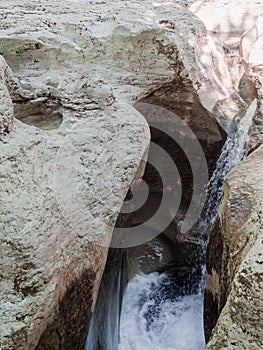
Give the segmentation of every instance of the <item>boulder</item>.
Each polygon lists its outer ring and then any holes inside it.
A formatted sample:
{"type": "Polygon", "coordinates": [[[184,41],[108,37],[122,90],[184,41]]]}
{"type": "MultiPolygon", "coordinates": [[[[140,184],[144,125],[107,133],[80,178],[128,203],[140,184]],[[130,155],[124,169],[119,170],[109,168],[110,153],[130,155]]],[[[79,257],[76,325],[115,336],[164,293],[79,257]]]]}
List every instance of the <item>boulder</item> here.
{"type": "MultiPolygon", "coordinates": [[[[105,263],[112,230],[128,188],[137,177],[136,173],[149,143],[149,129],[143,117],[130,105],[111,101],[97,102],[96,110],[89,110],[89,102],[85,103],[88,85],[81,89],[78,84],[74,91],[71,84],[70,90],[64,90],[64,100],[71,108],[57,105],[63,118],[62,124],[56,129],[46,131],[15,119],[12,131],[4,137],[0,145],[0,183],[1,197],[0,220],[1,259],[0,304],[1,321],[0,332],[0,346],[2,350],[51,349],[80,349],[84,347],[89,318],[95,303],[105,263]]],[[[29,113],[44,100],[36,99],[26,103],[28,108],[22,108],[23,114],[29,113]]],[[[8,105],[7,115],[12,113],[12,103],[5,87],[8,105]]],[[[16,113],[19,118],[19,105],[16,113]]]]}
{"type": "Polygon", "coordinates": [[[99,80],[105,80],[113,87],[114,95],[126,102],[133,102],[146,96],[166,83],[181,79],[187,84],[194,86],[204,107],[211,111],[217,102],[231,96],[234,92],[222,49],[207,32],[201,21],[185,8],[175,3],[158,1],[153,4],[149,0],[142,2],[137,0],[132,2],[118,1],[93,1],[92,5],[83,0],[69,1],[58,1],[55,6],[50,0],[40,3],[35,0],[24,0],[18,4],[15,0],[11,0],[8,5],[0,4],[1,16],[0,38],[2,53],[24,88],[28,88],[39,94],[50,93],[60,99],[65,85],[75,84],[85,77],[91,84],[99,80]]]}

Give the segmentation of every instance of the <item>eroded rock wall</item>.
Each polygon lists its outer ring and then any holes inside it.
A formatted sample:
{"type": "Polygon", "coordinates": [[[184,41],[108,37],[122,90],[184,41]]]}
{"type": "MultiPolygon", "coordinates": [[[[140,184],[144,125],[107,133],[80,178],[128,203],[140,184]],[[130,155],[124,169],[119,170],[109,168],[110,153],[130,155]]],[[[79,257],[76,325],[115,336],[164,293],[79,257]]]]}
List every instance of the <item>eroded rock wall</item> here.
{"type": "Polygon", "coordinates": [[[263,345],[262,334],[262,324],[263,302],[262,298],[263,278],[262,242],[263,228],[262,202],[263,192],[263,168],[262,164],[263,150],[262,145],[246,159],[242,162],[228,175],[218,217],[209,239],[207,259],[207,276],[205,300],[205,323],[207,340],[211,337],[206,349],[216,350],[227,349],[261,349],[263,345]],[[211,335],[211,329],[215,327],[211,335]]]}
{"type": "MultiPolygon", "coordinates": [[[[78,105],[82,118],[79,118],[78,109],[61,108],[63,123],[58,130],[46,131],[25,124],[15,119],[12,131],[4,136],[1,142],[0,164],[1,184],[1,289],[1,349],[35,349],[38,343],[38,349],[80,349],[84,347],[89,317],[93,308],[107,256],[107,249],[116,218],[128,188],[134,179],[143,155],[147,151],[149,140],[149,132],[147,124],[139,113],[129,105],[112,103],[85,114],[85,97],[78,105]],[[109,199],[109,189],[115,194],[109,199]]],[[[7,95],[6,114],[12,116],[11,98],[7,95]]],[[[77,89],[67,92],[74,96],[82,93],[77,89]]]]}
{"type": "Polygon", "coordinates": [[[13,123],[13,107],[11,98],[8,89],[6,85],[7,77],[7,70],[8,66],[4,59],[0,55],[0,97],[1,101],[0,110],[0,138],[1,138],[6,134],[7,134],[11,131],[13,123]]]}
{"type": "Polygon", "coordinates": [[[116,96],[120,96],[127,101],[136,101],[167,82],[173,81],[179,75],[184,78],[190,78],[203,104],[208,110],[212,110],[217,101],[225,98],[233,93],[231,81],[222,51],[214,42],[202,23],[187,9],[175,3],[158,1],[154,4],[150,1],[107,1],[103,3],[95,1],[90,4],[83,0],[56,2],[56,5],[50,1],[23,0],[18,6],[17,1],[10,1],[7,6],[1,5],[1,17],[0,38],[2,51],[11,67],[20,78],[25,86],[33,86],[38,91],[47,90],[53,93],[66,84],[78,84],[84,75],[90,82],[100,79],[105,79],[113,86],[116,96]],[[61,84],[61,77],[64,81],[63,73],[69,75],[68,80],[61,84]]]}
{"type": "MultiPolygon", "coordinates": [[[[167,84],[182,84],[189,87],[203,106],[199,108],[208,120],[216,104],[232,96],[234,92],[222,49],[207,32],[204,25],[185,8],[171,2],[155,1],[94,1],[90,3],[83,0],[67,1],[33,0],[11,1],[0,4],[0,41],[1,51],[11,69],[2,61],[0,71],[1,75],[0,92],[5,107],[1,116],[1,131],[5,135],[1,143],[0,163],[1,185],[1,240],[2,244],[1,315],[1,349],[7,350],[47,349],[79,350],[83,347],[89,316],[93,308],[107,255],[107,248],[96,244],[102,242],[107,247],[121,205],[128,189],[134,179],[149,146],[149,131],[144,117],[128,104],[148,96],[167,84]],[[53,111],[63,117],[62,124],[50,132],[17,121],[40,114],[48,119],[53,111]],[[14,104],[15,119],[12,127],[12,106],[9,94],[14,104]]],[[[216,127],[213,139],[221,143],[221,135],[216,127]]],[[[204,139],[205,132],[200,132],[200,138],[204,139]]],[[[222,124],[227,125],[222,117],[222,124]]]]}
{"type": "Polygon", "coordinates": [[[197,0],[195,1],[189,1],[187,5],[194,14],[203,21],[208,31],[220,42],[223,47],[232,83],[241,99],[234,95],[224,101],[216,104],[214,112],[217,116],[221,114],[221,119],[226,115],[231,115],[238,120],[243,115],[243,111],[244,106],[242,101],[250,104],[256,96],[258,99],[258,109],[250,131],[250,138],[246,148],[254,147],[261,142],[263,130],[262,122],[262,113],[263,109],[262,104],[262,52],[263,18],[263,10],[261,2],[254,0],[236,0],[227,2],[222,0],[218,1],[211,0],[207,1],[203,0],[197,0]]]}

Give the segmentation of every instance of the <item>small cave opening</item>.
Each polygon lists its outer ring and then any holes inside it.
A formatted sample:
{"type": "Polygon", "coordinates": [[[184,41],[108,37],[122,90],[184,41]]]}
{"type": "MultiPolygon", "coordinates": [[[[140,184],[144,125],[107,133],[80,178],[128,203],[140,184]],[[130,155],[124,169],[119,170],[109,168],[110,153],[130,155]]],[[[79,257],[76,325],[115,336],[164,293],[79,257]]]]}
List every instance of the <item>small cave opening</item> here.
{"type": "Polygon", "coordinates": [[[45,97],[38,99],[14,103],[14,114],[17,119],[26,124],[34,126],[43,130],[50,131],[55,130],[59,128],[63,121],[62,107],[59,102],[45,97]]]}

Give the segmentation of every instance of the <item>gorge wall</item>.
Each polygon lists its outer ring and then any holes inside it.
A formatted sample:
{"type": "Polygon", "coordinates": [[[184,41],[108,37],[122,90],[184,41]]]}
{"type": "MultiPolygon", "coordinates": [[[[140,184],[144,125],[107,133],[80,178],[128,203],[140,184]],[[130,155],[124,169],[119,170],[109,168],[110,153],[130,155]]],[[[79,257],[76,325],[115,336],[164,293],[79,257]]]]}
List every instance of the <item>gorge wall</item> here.
{"type": "MultiPolygon", "coordinates": [[[[224,194],[217,219],[210,234],[207,252],[207,277],[205,297],[205,328],[206,338],[208,342],[207,349],[262,349],[261,322],[258,316],[262,313],[262,260],[261,256],[262,244],[261,234],[262,228],[262,186],[260,178],[262,174],[262,148],[259,148],[229,174],[224,190],[224,194]]],[[[190,4],[190,8],[199,18],[203,20],[207,28],[223,45],[232,81],[240,95],[248,104],[256,95],[258,99],[257,111],[254,117],[247,142],[247,150],[257,149],[262,142],[263,129],[262,104],[262,7],[258,1],[233,1],[228,4],[211,0],[206,2],[198,1],[190,4]]]]}
{"type": "Polygon", "coordinates": [[[138,112],[128,105],[113,104],[102,110],[97,109],[95,114],[78,119],[74,111],[62,108],[63,124],[57,130],[47,131],[25,124],[15,119],[11,132],[12,109],[11,100],[7,93],[5,82],[1,80],[6,104],[3,125],[8,125],[1,138],[1,324],[1,349],[62,349],[78,349],[84,346],[89,316],[93,308],[107,256],[107,247],[114,225],[114,215],[117,216],[128,187],[136,176],[137,168],[145,151],[147,151],[149,139],[148,126],[138,112]],[[96,187],[104,186],[106,193],[86,182],[88,178],[97,179],[96,187]],[[117,193],[110,201],[107,195],[108,188],[117,193]],[[113,171],[118,180],[111,184],[113,171]],[[116,148],[120,143],[124,145],[116,152],[116,148]],[[103,135],[98,128],[98,123],[104,131],[103,135]],[[103,183],[99,180],[101,172],[103,176],[103,183]],[[102,153],[103,159],[98,158],[102,153]]]}
{"type": "Polygon", "coordinates": [[[49,348],[53,350],[79,350],[84,347],[90,315],[93,310],[106,260],[112,232],[124,199],[131,184],[142,177],[151,134],[146,121],[131,104],[141,101],[170,109],[196,129],[197,136],[206,149],[210,173],[226,135],[219,124],[226,129],[232,119],[245,113],[247,104],[234,89],[222,44],[208,33],[203,23],[186,8],[170,1],[117,1],[49,1],[23,0],[19,2],[10,0],[7,6],[0,2],[0,98],[0,127],[1,253],[0,310],[1,314],[0,343],[1,350],[40,350],[49,348]],[[184,111],[180,102],[187,99],[188,109],[184,111]],[[227,114],[224,105],[232,106],[227,114]]]}
{"type": "Polygon", "coordinates": [[[206,304],[206,317],[205,322],[207,339],[211,338],[206,349],[261,349],[263,344],[261,331],[263,306],[262,293],[263,282],[262,253],[262,236],[263,232],[262,199],[263,191],[262,174],[263,168],[262,163],[263,147],[261,146],[231,172],[227,178],[218,217],[212,230],[208,247],[207,261],[206,304]],[[211,329],[215,327],[211,335],[211,329]]]}
{"type": "Polygon", "coordinates": [[[2,244],[1,279],[1,349],[51,349],[78,350],[84,346],[89,317],[93,309],[106,259],[110,236],[126,193],[132,182],[143,174],[135,175],[149,146],[149,130],[144,118],[130,104],[146,96],[166,83],[182,80],[196,88],[198,96],[210,111],[220,97],[230,94],[230,82],[222,53],[216,49],[203,24],[184,8],[177,5],[157,2],[154,9],[150,1],[129,3],[129,13],[123,1],[107,2],[64,1],[60,2],[25,0],[19,3],[10,0],[7,7],[1,3],[0,41],[2,54],[7,63],[1,58],[1,95],[3,99],[1,119],[1,240],[2,244]],[[207,51],[208,63],[200,60],[202,47],[207,51]],[[217,91],[218,80],[223,79],[227,88],[217,91]],[[211,69],[215,72],[214,79],[207,81],[206,76],[211,69]],[[216,63],[209,59],[211,53],[220,63],[220,73],[216,63]]]}

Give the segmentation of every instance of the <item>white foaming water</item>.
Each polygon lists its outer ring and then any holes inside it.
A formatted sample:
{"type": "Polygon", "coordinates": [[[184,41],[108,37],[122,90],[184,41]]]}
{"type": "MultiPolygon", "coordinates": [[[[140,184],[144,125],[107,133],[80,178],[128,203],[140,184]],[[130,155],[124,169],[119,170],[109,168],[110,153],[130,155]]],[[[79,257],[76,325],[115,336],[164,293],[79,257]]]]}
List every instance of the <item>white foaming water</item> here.
{"type": "Polygon", "coordinates": [[[201,285],[198,289],[197,293],[190,295],[178,296],[171,299],[163,287],[167,285],[167,274],[152,273],[150,274],[140,274],[135,276],[129,283],[124,295],[120,324],[120,342],[118,350],[201,350],[205,349],[205,342],[203,334],[203,294],[201,285]]]}

